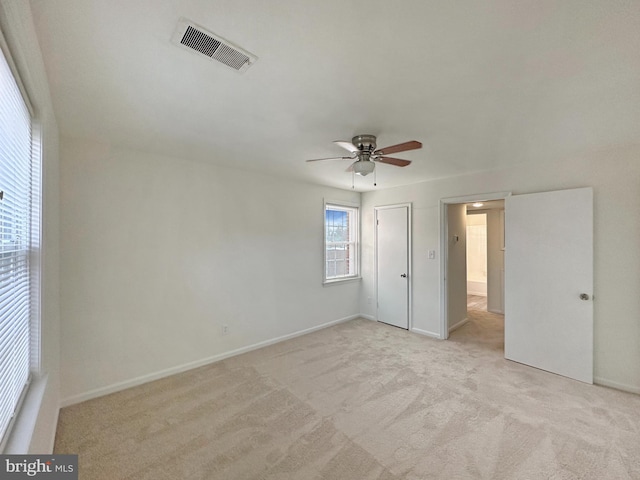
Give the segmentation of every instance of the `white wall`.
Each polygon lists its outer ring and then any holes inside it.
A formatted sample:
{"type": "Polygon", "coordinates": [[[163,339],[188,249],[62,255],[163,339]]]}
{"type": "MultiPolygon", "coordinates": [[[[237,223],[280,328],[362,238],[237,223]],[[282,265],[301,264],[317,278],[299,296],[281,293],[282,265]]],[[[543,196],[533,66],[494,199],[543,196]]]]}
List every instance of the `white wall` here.
{"type": "Polygon", "coordinates": [[[467,322],[467,272],[466,255],[467,251],[466,234],[466,204],[452,204],[447,206],[447,223],[448,227],[447,236],[448,241],[447,302],[447,317],[449,332],[467,322]]]}
{"type": "Polygon", "coordinates": [[[63,139],[61,152],[62,326],[62,404],[68,404],[198,364],[237,349],[359,314],[359,281],[323,287],[323,198],[360,203],[360,194],[185,160],[117,149],[109,146],[63,139]],[[224,323],[230,328],[227,336],[220,334],[224,323]]]}
{"type": "Polygon", "coordinates": [[[371,308],[365,299],[373,293],[373,229],[372,218],[374,206],[404,202],[413,202],[413,325],[424,331],[439,333],[440,317],[440,290],[439,199],[444,198],[492,192],[511,191],[516,194],[589,186],[594,186],[595,247],[594,256],[595,288],[594,294],[595,376],[598,383],[640,392],[640,299],[640,249],[637,242],[640,237],[640,146],[631,146],[624,148],[604,148],[570,158],[547,158],[531,166],[521,166],[489,173],[481,173],[415,184],[406,187],[363,193],[363,288],[361,298],[361,312],[371,315],[371,308]],[[428,249],[438,250],[437,260],[428,260],[428,249]]]}
{"type": "MultiPolygon", "coordinates": [[[[60,317],[59,294],[59,188],[58,133],[40,49],[34,28],[28,1],[0,0],[0,27],[10,49],[12,56],[34,108],[36,120],[42,125],[43,134],[42,171],[43,196],[42,201],[42,263],[43,267],[41,317],[41,366],[43,377],[33,384],[44,391],[41,403],[34,405],[34,409],[22,409],[26,414],[35,418],[35,426],[26,418],[25,423],[33,425],[33,434],[22,432],[29,446],[22,447],[22,441],[17,441],[19,453],[47,453],[52,451],[59,407],[59,327],[60,317]]],[[[22,419],[18,420],[23,425],[22,419]]]]}
{"type": "Polygon", "coordinates": [[[501,219],[503,209],[492,209],[486,211],[487,215],[487,309],[488,311],[500,314],[504,313],[504,226],[501,219]]]}

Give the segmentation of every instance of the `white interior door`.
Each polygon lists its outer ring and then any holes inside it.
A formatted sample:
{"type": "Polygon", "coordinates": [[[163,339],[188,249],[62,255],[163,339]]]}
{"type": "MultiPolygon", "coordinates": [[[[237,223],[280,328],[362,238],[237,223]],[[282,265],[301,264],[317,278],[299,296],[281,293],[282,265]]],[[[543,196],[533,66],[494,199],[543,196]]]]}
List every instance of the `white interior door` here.
{"type": "Polygon", "coordinates": [[[389,208],[376,208],[376,236],[377,320],[392,325],[406,329],[409,327],[409,206],[400,206],[389,208]]]}
{"type": "Polygon", "coordinates": [[[591,188],[576,189],[508,197],[505,202],[506,220],[505,255],[505,358],[588,383],[593,383],[593,193],[591,188]]]}

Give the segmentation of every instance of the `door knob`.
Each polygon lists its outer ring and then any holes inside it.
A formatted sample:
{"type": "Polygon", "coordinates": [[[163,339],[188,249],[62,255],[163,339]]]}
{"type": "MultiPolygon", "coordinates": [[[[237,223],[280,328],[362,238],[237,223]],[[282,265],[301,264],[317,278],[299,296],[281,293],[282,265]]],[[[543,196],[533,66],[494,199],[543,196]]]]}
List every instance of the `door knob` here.
{"type": "Polygon", "coordinates": [[[406,278],[408,276],[404,273],[400,275],[402,278],[406,278]]]}
{"type": "Polygon", "coordinates": [[[585,293],[581,293],[579,297],[580,299],[586,301],[590,299],[589,295],[585,293]]]}

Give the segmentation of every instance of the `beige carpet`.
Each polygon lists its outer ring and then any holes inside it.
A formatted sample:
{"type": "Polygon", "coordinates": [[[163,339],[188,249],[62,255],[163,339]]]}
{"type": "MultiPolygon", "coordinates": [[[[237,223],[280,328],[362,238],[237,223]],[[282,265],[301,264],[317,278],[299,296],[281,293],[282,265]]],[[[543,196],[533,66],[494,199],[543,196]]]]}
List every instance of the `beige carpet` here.
{"type": "Polygon", "coordinates": [[[601,387],[586,385],[502,359],[502,316],[472,310],[472,320],[444,342],[366,320],[356,320],[199,369],[63,409],[61,413],[55,452],[80,454],[80,479],[297,479],[302,480],[323,479],[640,479],[640,397],[601,387]]]}

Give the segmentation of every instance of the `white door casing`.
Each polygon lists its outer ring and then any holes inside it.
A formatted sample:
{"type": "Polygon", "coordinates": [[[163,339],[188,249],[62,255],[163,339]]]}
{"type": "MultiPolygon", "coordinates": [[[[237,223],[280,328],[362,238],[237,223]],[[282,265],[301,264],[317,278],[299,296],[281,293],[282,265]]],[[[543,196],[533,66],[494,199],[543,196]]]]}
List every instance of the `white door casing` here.
{"type": "Polygon", "coordinates": [[[505,244],[505,358],[588,383],[593,383],[593,194],[591,188],[575,189],[507,197],[505,204],[506,225],[505,244]],[[588,299],[580,299],[583,294],[588,295],[588,299]]]}
{"type": "Polygon", "coordinates": [[[377,304],[376,317],[378,321],[406,329],[410,328],[410,284],[411,280],[410,263],[410,219],[411,209],[409,204],[375,207],[376,236],[375,242],[376,276],[376,300],[377,304]]]}

